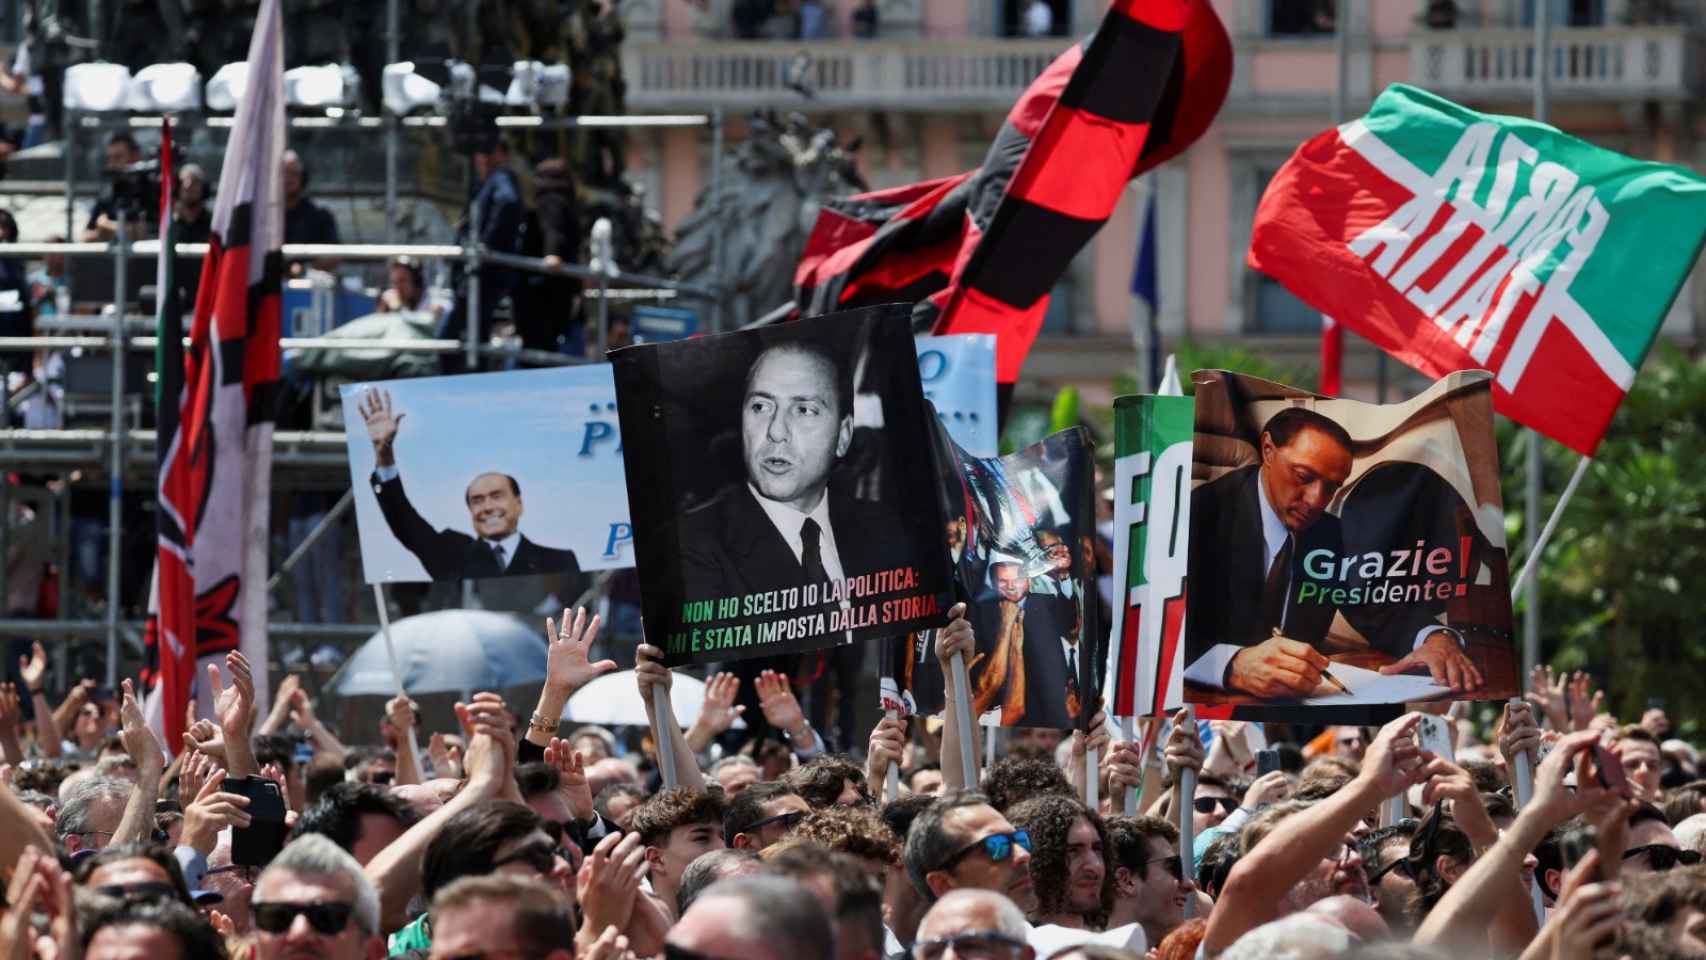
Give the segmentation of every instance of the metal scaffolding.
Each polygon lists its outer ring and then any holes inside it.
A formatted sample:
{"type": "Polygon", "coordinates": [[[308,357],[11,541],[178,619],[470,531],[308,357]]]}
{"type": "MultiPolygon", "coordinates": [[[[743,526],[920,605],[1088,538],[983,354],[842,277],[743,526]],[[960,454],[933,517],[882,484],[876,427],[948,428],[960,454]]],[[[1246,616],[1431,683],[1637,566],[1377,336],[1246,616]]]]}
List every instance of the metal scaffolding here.
{"type": "MultiPolygon", "coordinates": [[[[133,257],[157,257],[159,241],[128,241],[121,220],[118,239],[110,243],[25,243],[6,245],[6,254],[24,256],[113,257],[115,306],[110,314],[65,322],[86,334],[0,337],[0,350],[106,350],[112,357],[112,416],[108,429],[0,429],[0,460],[9,470],[30,467],[64,469],[107,463],[109,531],[105,620],[67,619],[69,495],[63,486],[46,506],[52,513],[59,563],[60,619],[0,618],[0,633],[22,633],[34,637],[105,637],[108,687],[117,686],[120,635],[138,636],[143,624],[120,617],[125,478],[154,476],[156,432],[125,426],[125,357],[132,351],[154,351],[158,337],[127,335],[127,328],[150,319],[125,314],[128,264],[133,257]]],[[[472,369],[485,357],[532,364],[571,364],[585,361],[555,353],[481,342],[478,309],[481,264],[491,264],[545,275],[595,281],[601,306],[597,348],[602,355],[607,343],[607,300],[613,290],[664,290],[716,304],[719,292],[707,287],[623,271],[606,257],[595,265],[549,264],[542,260],[486,250],[481,246],[377,244],[286,244],[284,259],[386,260],[401,255],[460,260],[467,265],[468,305],[464,339],[355,340],[331,337],[281,338],[280,349],[355,350],[389,349],[430,353],[464,353],[472,369]]],[[[274,434],[274,464],[281,468],[347,471],[346,434],[336,431],[279,431],[274,434]]],[[[269,637],[338,639],[367,637],[378,625],[268,623],[269,637]]],[[[303,540],[270,579],[269,588],[278,583],[353,500],[347,494],[332,514],[303,540]]],[[[8,557],[12,512],[10,485],[0,481],[0,560],[8,557]]],[[[178,244],[174,250],[180,259],[205,256],[207,244],[178,244]]],[[[7,596],[7,564],[0,561],[0,599],[7,596]]],[[[7,401],[8,408],[25,398],[21,395],[7,401]]]]}

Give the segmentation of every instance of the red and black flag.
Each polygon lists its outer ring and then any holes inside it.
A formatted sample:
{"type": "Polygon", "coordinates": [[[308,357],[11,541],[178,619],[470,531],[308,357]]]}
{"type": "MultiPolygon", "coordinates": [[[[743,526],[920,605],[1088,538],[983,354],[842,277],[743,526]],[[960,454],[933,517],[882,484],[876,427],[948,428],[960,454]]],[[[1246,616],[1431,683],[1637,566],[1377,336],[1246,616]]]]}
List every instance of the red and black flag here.
{"type": "MultiPolygon", "coordinates": [[[[221,174],[208,251],[200,277],[188,349],[175,358],[163,349],[160,369],[158,545],[154,602],[146,631],[150,720],[170,751],[181,744],[186,708],[197,683],[197,660],[241,648],[253,666],[256,690],[266,691],[266,593],[272,435],[279,379],[283,228],[279,169],[285,141],[280,0],[264,0],[248,52],[248,83],[235,115],[221,174]]],[[[174,310],[161,311],[161,344],[181,342],[181,318],[174,310]]]]}
{"type": "Polygon", "coordinates": [[[1208,128],[1225,97],[1231,78],[1231,44],[1208,0],[1116,0],[1092,39],[1063,53],[1034,81],[1011,110],[980,168],[968,175],[826,203],[796,274],[800,310],[808,314],[886,300],[919,299],[913,318],[919,332],[997,334],[997,380],[1014,383],[1043,319],[1049,293],[1072,259],[1111,214],[1127,182],[1181,152],[1208,128]]]}

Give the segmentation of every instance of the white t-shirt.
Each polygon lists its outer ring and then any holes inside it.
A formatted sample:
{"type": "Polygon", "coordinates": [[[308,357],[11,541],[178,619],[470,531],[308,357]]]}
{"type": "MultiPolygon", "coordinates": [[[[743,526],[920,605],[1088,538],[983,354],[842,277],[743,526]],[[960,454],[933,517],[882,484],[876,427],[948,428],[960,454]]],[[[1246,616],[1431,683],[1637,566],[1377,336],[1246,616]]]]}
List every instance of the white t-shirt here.
{"type": "Polygon", "coordinates": [[[1050,924],[1032,926],[1027,941],[1036,953],[1036,960],[1045,960],[1061,950],[1086,944],[1093,944],[1129,951],[1141,957],[1150,949],[1141,924],[1133,923],[1103,931],[1093,931],[1050,924]]]}

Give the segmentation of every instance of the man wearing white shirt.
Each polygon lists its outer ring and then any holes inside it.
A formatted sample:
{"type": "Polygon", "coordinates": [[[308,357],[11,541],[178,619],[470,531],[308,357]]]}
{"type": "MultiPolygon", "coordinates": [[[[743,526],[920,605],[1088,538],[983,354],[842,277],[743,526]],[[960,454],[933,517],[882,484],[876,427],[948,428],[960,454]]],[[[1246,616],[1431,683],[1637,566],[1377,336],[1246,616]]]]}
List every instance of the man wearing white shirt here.
{"type": "Polygon", "coordinates": [[[1343,426],[1308,408],[1290,406],[1270,418],[1261,432],[1261,464],[1234,470],[1193,490],[1185,680],[1269,699],[1310,697],[1321,686],[1328,661],[1319,649],[1336,614],[1341,613],[1378,649],[1396,660],[1383,673],[1426,666],[1435,680],[1463,690],[1480,686],[1480,674],[1465,655],[1455,632],[1437,622],[1443,602],[1431,607],[1415,603],[1356,606],[1302,601],[1299,588],[1311,577],[1308,558],[1326,556],[1336,565],[1344,550],[1340,519],[1326,510],[1352,472],[1354,443],[1343,426]]]}

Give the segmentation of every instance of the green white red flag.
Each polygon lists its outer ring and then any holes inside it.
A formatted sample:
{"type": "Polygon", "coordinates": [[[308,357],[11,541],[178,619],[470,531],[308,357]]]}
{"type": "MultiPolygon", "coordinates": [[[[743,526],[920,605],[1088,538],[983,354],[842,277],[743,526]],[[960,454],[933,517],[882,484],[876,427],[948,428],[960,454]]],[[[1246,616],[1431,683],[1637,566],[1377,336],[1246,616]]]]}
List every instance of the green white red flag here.
{"type": "Polygon", "coordinates": [[[1432,378],[1477,367],[1494,373],[1494,409],[1587,455],[1595,451],[1706,239],[1706,180],[1684,168],[1625,157],[1528,119],[1480,114],[1413,87],[1393,85],[1377,98],[1368,114],[1307,141],[1271,181],[1256,215],[1248,261],[1316,308],[1432,378]]]}

